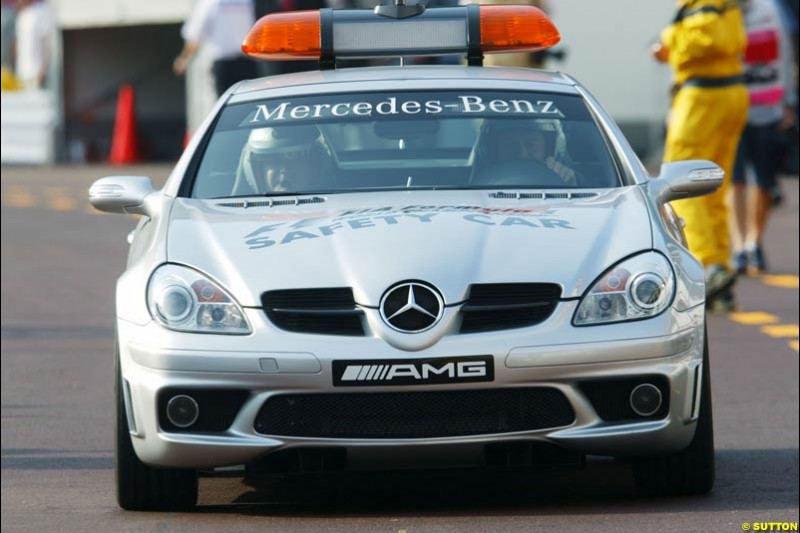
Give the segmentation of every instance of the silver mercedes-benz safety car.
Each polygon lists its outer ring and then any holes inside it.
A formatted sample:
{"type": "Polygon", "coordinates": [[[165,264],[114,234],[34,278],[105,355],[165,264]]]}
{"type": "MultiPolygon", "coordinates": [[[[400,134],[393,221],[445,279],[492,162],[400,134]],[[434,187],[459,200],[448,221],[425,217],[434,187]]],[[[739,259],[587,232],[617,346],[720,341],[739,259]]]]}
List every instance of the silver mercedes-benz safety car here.
{"type": "Polygon", "coordinates": [[[119,504],[126,509],[180,509],[197,503],[197,470],[243,464],[245,477],[261,481],[277,474],[405,468],[581,466],[587,454],[630,460],[636,485],[645,494],[685,494],[709,492],[715,475],[702,265],[686,249],[681,227],[668,202],[711,192],[721,185],[723,172],[711,162],[691,161],[663,165],[660,176],[651,178],[601,105],[571,77],[556,73],[479,66],[482,53],[543,48],[558,40],[558,33],[541,11],[525,6],[475,6],[426,10],[398,4],[371,11],[321,11],[270,15],[257,23],[242,48],[256,57],[319,57],[320,71],[246,81],[227,90],[188,146],[163,189],[156,191],[147,177],[106,177],[94,183],[88,195],[98,210],[143,215],[132,236],[127,268],[117,284],[117,487],[119,504]],[[336,62],[351,57],[432,55],[460,51],[472,66],[402,66],[336,69],[336,62]]]}

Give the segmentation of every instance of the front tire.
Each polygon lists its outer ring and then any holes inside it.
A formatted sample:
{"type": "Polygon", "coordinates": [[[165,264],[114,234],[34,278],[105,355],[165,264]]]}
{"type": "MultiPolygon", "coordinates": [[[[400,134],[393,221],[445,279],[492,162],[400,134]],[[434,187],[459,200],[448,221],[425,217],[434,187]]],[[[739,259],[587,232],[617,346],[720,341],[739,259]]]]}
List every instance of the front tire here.
{"type": "Polygon", "coordinates": [[[708,341],[706,336],[702,368],[701,403],[694,437],[688,447],[680,452],[664,456],[646,457],[634,460],[633,465],[634,482],[639,493],[648,496],[669,496],[706,494],[712,490],[715,479],[715,461],[710,371],[708,348],[708,341]]]}
{"type": "Polygon", "coordinates": [[[151,467],[142,462],[136,454],[132,444],[125,408],[119,359],[119,350],[117,346],[115,370],[116,417],[115,454],[116,488],[118,505],[125,510],[140,511],[166,511],[191,510],[196,504],[198,493],[198,479],[196,470],[176,469],[164,469],[151,467]]]}

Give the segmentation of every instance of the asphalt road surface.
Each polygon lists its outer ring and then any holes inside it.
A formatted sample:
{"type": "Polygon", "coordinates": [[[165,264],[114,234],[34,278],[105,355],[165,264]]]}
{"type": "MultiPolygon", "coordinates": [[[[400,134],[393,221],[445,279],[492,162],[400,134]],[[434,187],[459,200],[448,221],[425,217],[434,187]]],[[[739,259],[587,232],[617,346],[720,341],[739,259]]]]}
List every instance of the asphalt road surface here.
{"type": "Polygon", "coordinates": [[[579,472],[485,476],[472,473],[388,475],[320,480],[302,486],[288,485],[269,491],[251,489],[232,477],[202,478],[199,510],[192,513],[133,513],[121,511],[114,501],[113,438],[113,303],[115,278],[123,271],[126,249],[125,237],[135,223],[131,217],[93,213],[84,196],[92,179],[112,173],[149,174],[162,183],[167,168],[110,169],[99,167],[2,168],[2,531],[315,531],[382,532],[495,531],[742,531],[742,522],[798,522],[798,181],[788,179],[782,184],[788,201],[776,212],[766,246],[775,276],[740,281],[739,292],[743,313],[710,318],[711,361],[717,445],[717,484],[712,494],[702,497],[643,499],[633,496],[629,468],[613,463],[592,464],[579,472]]]}

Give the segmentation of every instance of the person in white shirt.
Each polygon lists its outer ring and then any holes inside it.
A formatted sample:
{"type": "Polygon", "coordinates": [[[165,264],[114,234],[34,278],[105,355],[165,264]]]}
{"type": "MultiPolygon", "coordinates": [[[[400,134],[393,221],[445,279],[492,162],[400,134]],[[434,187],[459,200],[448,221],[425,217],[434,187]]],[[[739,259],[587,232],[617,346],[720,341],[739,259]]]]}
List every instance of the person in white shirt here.
{"type": "Polygon", "coordinates": [[[37,89],[43,87],[46,76],[49,56],[49,38],[52,32],[53,22],[50,10],[45,1],[27,0],[19,0],[18,5],[18,12],[16,18],[16,59],[15,64],[17,77],[26,89],[37,89]]]}
{"type": "Polygon", "coordinates": [[[773,0],[747,0],[743,4],[748,40],[748,46],[745,56],[745,76],[750,98],[748,122],[741,138],[733,175],[732,227],[733,263],[737,272],[759,274],[767,269],[762,243],[778,173],[777,150],[779,132],[792,128],[797,97],[794,81],[793,53],[789,32],[782,19],[779,5],[773,0]],[[753,183],[748,185],[748,175],[753,183]]]}
{"type": "Polygon", "coordinates": [[[241,50],[241,44],[245,36],[254,24],[254,8],[252,0],[198,0],[182,28],[181,33],[184,40],[184,47],[173,63],[173,71],[180,76],[184,74],[189,64],[202,45],[208,47],[213,61],[213,72],[217,94],[221,95],[228,87],[242,80],[256,77],[256,68],[253,60],[244,56],[241,50]]]}

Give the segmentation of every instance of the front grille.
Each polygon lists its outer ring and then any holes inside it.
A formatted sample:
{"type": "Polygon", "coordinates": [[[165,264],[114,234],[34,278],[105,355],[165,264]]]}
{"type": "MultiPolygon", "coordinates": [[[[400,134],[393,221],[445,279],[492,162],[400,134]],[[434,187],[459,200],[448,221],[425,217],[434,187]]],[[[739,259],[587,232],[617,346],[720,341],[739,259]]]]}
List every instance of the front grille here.
{"type": "Polygon", "coordinates": [[[575,414],[566,397],[558,389],[543,387],[530,388],[445,391],[364,393],[302,394],[277,395],[267,399],[256,418],[255,429],[259,434],[281,436],[323,438],[384,439],[428,438],[508,433],[566,426],[574,422],[575,414]]]}
{"type": "Polygon", "coordinates": [[[159,426],[165,431],[172,432],[225,432],[230,427],[243,404],[249,395],[248,391],[233,389],[206,389],[168,388],[160,391],[158,395],[159,426]],[[166,415],[166,406],[170,399],[179,395],[186,395],[192,397],[198,405],[198,417],[195,423],[188,427],[183,428],[175,426],[169,421],[166,415]]]}
{"type": "Polygon", "coordinates": [[[561,295],[560,285],[549,283],[509,283],[507,284],[490,284],[472,285],[466,302],[461,308],[462,321],[460,332],[465,333],[485,332],[531,326],[546,320],[553,312],[561,295]]]}
{"type": "Polygon", "coordinates": [[[593,380],[580,383],[579,387],[587,397],[597,413],[604,420],[613,422],[649,419],[663,419],[669,412],[669,385],[667,380],[664,376],[656,375],[650,375],[631,378],[617,378],[593,380]],[[635,413],[630,405],[630,396],[634,388],[643,383],[650,383],[656,386],[662,394],[662,406],[652,415],[643,417],[635,413]]]}
{"type": "Polygon", "coordinates": [[[362,320],[363,311],[357,307],[351,288],[321,288],[319,289],[294,289],[270,291],[262,294],[262,304],[269,319],[278,327],[285,330],[302,333],[359,336],[364,335],[362,320]]]}

